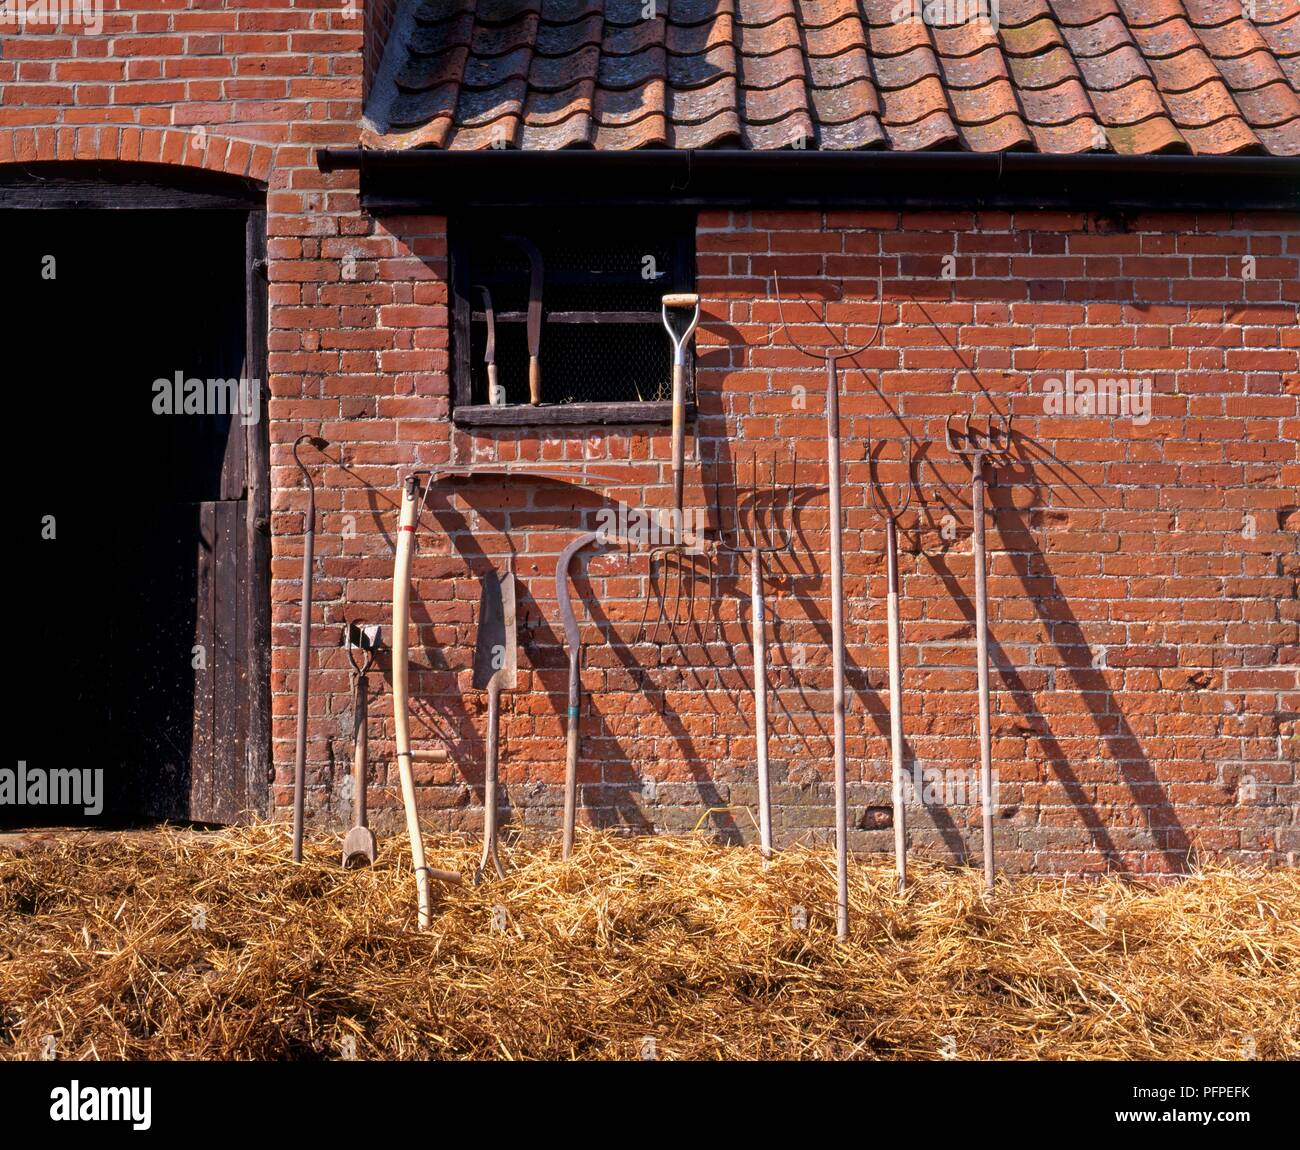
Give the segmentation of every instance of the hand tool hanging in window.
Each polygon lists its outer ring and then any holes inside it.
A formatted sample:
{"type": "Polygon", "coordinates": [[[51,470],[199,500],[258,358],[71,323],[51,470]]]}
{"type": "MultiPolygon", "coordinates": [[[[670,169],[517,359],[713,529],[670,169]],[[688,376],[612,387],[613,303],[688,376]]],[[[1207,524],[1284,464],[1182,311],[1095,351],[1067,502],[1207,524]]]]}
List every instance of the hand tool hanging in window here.
{"type": "MultiPolygon", "coordinates": [[[[878,476],[872,468],[868,489],[872,508],[885,524],[885,551],[887,575],[887,599],[892,791],[897,886],[900,893],[905,890],[907,882],[907,829],[904,781],[902,711],[901,626],[899,611],[897,521],[910,505],[912,494],[912,440],[904,439],[904,493],[896,509],[886,502],[882,491],[877,495],[878,476]]],[[[869,469],[872,457],[868,449],[869,469]]]]}
{"type": "Polygon", "coordinates": [[[477,644],[474,657],[473,688],[487,691],[488,702],[484,786],[484,832],[483,853],[475,879],[477,885],[490,862],[499,877],[505,876],[497,851],[497,815],[500,693],[504,689],[513,691],[517,684],[515,585],[512,563],[508,562],[503,574],[491,571],[482,575],[477,644]]]}
{"type": "Polygon", "coordinates": [[[376,855],[376,838],[367,821],[368,751],[368,677],[380,640],[379,625],[364,626],[347,622],[344,627],[344,644],[351,666],[353,729],[353,768],[350,781],[354,823],[345,836],[342,852],[342,865],[346,868],[374,863],[376,855]]]}
{"type": "Polygon", "coordinates": [[[538,406],[541,402],[540,342],[542,319],[543,263],[541,253],[531,241],[516,235],[504,235],[502,239],[521,249],[528,258],[530,273],[529,296],[526,333],[529,358],[529,383],[530,403],[538,406]]]}
{"type": "Polygon", "coordinates": [[[304,526],[303,572],[302,581],[294,786],[293,829],[293,861],[302,862],[305,800],[305,769],[308,711],[308,686],[312,617],[312,590],[316,510],[314,481],[298,453],[301,444],[309,443],[320,453],[330,445],[324,438],[303,434],[296,439],[293,446],[294,459],[302,473],[308,489],[308,498],[304,526]]]}
{"type": "Polygon", "coordinates": [[[497,367],[495,360],[495,341],[496,333],[495,314],[492,297],[486,286],[476,285],[476,290],[481,294],[484,310],[486,329],[486,339],[484,355],[484,363],[486,370],[488,404],[494,406],[503,406],[505,402],[504,391],[499,387],[497,367]]]}
{"type": "Polygon", "coordinates": [[[579,626],[571,606],[569,570],[573,557],[582,549],[601,537],[598,532],[589,532],[574,539],[559,556],[556,572],[556,591],[566,642],[568,662],[567,730],[565,784],[562,841],[562,858],[569,858],[573,845],[576,819],[577,767],[580,745],[580,721],[581,699],[580,675],[582,651],[579,626]]]}
{"type": "Polygon", "coordinates": [[[970,457],[972,469],[972,506],[973,552],[976,592],[976,648],[979,701],[980,786],[983,832],[983,852],[985,888],[991,894],[994,884],[993,791],[991,761],[991,736],[988,646],[988,616],[985,535],[985,466],[987,458],[1006,455],[1010,448],[1011,416],[990,417],[987,432],[982,434],[971,429],[971,418],[968,414],[964,419],[962,431],[955,434],[950,419],[945,422],[946,446],[953,455],[970,457]]]}
{"type": "Polygon", "coordinates": [[[410,570],[418,516],[417,494],[419,489],[418,475],[413,473],[404,478],[395,553],[393,588],[392,647],[392,681],[396,754],[417,890],[419,929],[427,929],[431,923],[431,902],[429,881],[431,877],[447,883],[460,883],[460,874],[429,868],[426,864],[414,788],[413,760],[447,761],[446,748],[414,752],[410,743],[408,678],[409,672],[408,631],[409,625],[410,570]]]}

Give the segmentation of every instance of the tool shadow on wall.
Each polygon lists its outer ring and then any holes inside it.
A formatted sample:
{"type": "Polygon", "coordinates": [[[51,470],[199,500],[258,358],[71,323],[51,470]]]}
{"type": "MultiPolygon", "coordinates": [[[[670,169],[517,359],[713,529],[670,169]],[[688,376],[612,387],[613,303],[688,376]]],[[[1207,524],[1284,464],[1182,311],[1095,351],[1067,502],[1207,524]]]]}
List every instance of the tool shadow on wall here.
{"type": "MultiPolygon", "coordinates": [[[[1151,837],[1152,845],[1179,874],[1191,869],[1191,843],[1140,741],[1124,714],[1123,705],[1100,668],[1098,654],[1065,596],[1053,591],[1044,596],[1037,587],[1045,581],[1056,584],[1050,559],[1039,544],[1029,518],[1047,510],[1044,488],[1050,486],[1080,501],[1091,495],[1096,506],[1104,505],[1103,495],[1095,487],[1077,480],[1073,471],[1043,443],[1017,431],[1009,466],[1000,466],[998,482],[990,486],[990,513],[1001,545],[996,552],[1013,571],[1025,601],[1029,603],[1057,659],[1054,671],[1067,674],[1071,692],[1081,701],[1151,837]],[[1017,488],[1028,495],[1016,498],[1017,488]]],[[[1108,865],[1123,867],[1125,850],[1114,841],[1067,752],[1033,699],[1044,689],[1027,682],[1010,653],[990,634],[991,663],[1002,683],[1001,697],[1012,701],[1021,716],[1014,734],[1039,743],[1046,766],[1052,771],[1082,821],[1096,851],[1108,865]]],[[[971,507],[959,490],[965,474],[954,465],[934,472],[936,516],[947,513],[969,524],[971,507]]],[[[974,625],[976,608],[947,561],[948,549],[924,552],[925,559],[947,587],[967,623],[974,625]]],[[[1015,804],[998,804],[1002,819],[1015,815],[1015,804]]]]}

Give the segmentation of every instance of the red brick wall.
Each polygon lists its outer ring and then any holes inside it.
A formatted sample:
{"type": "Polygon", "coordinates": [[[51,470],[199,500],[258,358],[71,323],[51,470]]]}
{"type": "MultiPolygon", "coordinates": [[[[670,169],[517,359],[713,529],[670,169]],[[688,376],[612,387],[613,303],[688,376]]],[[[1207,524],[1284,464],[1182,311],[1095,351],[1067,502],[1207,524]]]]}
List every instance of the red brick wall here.
{"type": "MultiPolygon", "coordinates": [[[[1297,691],[1297,243],[1291,218],[1147,216],[1124,224],[1081,214],[715,213],[700,217],[697,272],[707,314],[699,336],[702,457],[732,459],[723,428],[767,454],[797,446],[800,488],[797,549],[771,572],[773,761],[778,840],[814,840],[832,825],[823,383],[819,367],[785,348],[764,349],[776,319],[771,273],[779,272],[791,319],[807,315],[794,298],[872,300],[883,275],[882,339],[842,378],[850,695],[849,744],[854,847],[889,850],[888,725],[881,532],[866,503],[866,442],[912,435],[922,460],[921,500],[904,520],[902,568],[908,762],[939,769],[948,787],[977,762],[968,469],[943,448],[943,416],[997,408],[1015,414],[1016,454],[996,471],[988,523],[1000,857],[1007,867],[1063,871],[1109,864],[1145,871],[1180,869],[1193,854],[1274,860],[1297,848],[1294,721],[1297,691]],[[1044,414],[1043,380],[1068,369],[1153,379],[1150,422],[1044,414]]],[[[306,396],[276,409],[339,442],[350,471],[327,470],[319,595],[329,635],[347,613],[386,623],[398,471],[448,459],[445,248],[440,219],[384,220],[366,239],[324,241],[323,256],[357,252],[356,283],[340,282],[336,264],[313,265],[312,308],[278,311],[283,392],[306,396]]],[[[520,589],[520,687],[503,705],[503,804],[515,826],[554,827],[563,768],[564,657],[552,582],[556,555],[578,529],[592,529],[601,498],[561,484],[442,487],[429,498],[415,571],[413,646],[416,738],[445,738],[453,762],[420,768],[426,814],[437,826],[474,831],[480,826],[484,697],[469,686],[480,571],[514,550],[520,589]]],[[[597,556],[579,580],[586,656],[582,784],[587,817],[597,825],[685,830],[702,821],[726,836],[753,838],[754,779],[747,622],[737,625],[737,592],[748,594],[745,567],[718,557],[723,628],[688,634],[684,654],[636,641],[648,586],[644,551],[597,556]]],[[[537,436],[515,432],[454,435],[455,459],[566,460],[621,479],[604,494],[635,507],[667,505],[667,435],[657,429],[577,429],[537,436]]],[[[281,472],[276,646],[281,803],[289,799],[299,491],[281,472]]],[[[347,679],[339,652],[320,649],[313,775],[340,820],[348,754],[347,679]]],[[[978,808],[972,795],[912,806],[914,846],[945,859],[978,852],[978,808]]],[[[856,339],[875,324],[876,303],[830,303],[830,316],[856,339]]],[[[373,706],[376,761],[386,757],[392,719],[387,697],[373,706]]],[[[692,469],[688,503],[711,502],[692,469]]],[[[395,777],[371,800],[396,804],[395,777]]]]}
{"type": "MultiPolygon", "coordinates": [[[[832,826],[822,380],[816,365],[766,343],[776,318],[770,276],[779,270],[785,295],[871,301],[831,304],[832,321],[871,330],[878,272],[885,279],[882,340],[842,379],[850,682],[849,747],[855,848],[888,850],[888,738],[880,529],[865,503],[865,441],[913,436],[924,459],[920,501],[904,520],[902,568],[908,762],[958,772],[976,761],[968,472],[942,449],[942,416],[998,408],[1016,414],[1017,455],[997,472],[988,522],[999,842],[1006,866],[1061,871],[1112,863],[1142,870],[1178,869],[1190,853],[1272,861],[1300,848],[1296,812],[1298,403],[1295,219],[1271,216],[1149,216],[1127,222],[1046,213],[703,214],[699,230],[701,455],[730,458],[722,428],[767,452],[797,445],[801,466],[797,547],[771,576],[772,745],[778,842],[812,839],[832,826]],[[1043,379],[1070,369],[1153,377],[1154,417],[1146,424],[1043,413],[1043,379]],[[957,350],[927,323],[922,304],[957,350]]],[[[58,158],[156,159],[254,175],[269,187],[276,803],[286,807],[291,777],[303,492],[288,446],[305,429],[336,444],[322,478],[310,756],[312,804],[322,825],[341,827],[350,743],[346,662],[334,644],[344,617],[387,623],[399,474],[451,458],[582,460],[623,479],[604,494],[638,507],[667,505],[667,435],[660,429],[450,435],[444,221],[409,217],[376,221],[359,213],[354,174],[319,175],[312,149],[354,143],[368,56],[359,15],[336,9],[136,5],[108,11],[104,35],[6,35],[0,60],[0,163],[58,158]]],[[[430,823],[474,830],[481,824],[483,697],[469,688],[479,569],[514,549],[520,582],[521,680],[503,711],[503,804],[515,826],[554,826],[563,764],[564,669],[552,579],[555,556],[601,502],[561,484],[479,485],[429,497],[415,570],[413,650],[416,734],[446,738],[452,763],[421,768],[430,823]]],[[[587,643],[583,802],[598,825],[687,830],[701,820],[725,835],[753,837],[754,788],[747,622],[737,626],[737,567],[721,556],[722,637],[661,651],[635,640],[647,592],[644,552],[595,557],[578,583],[587,643]]],[[[915,847],[948,859],[979,850],[977,805],[916,803],[911,814],[915,847]]],[[[391,706],[386,693],[371,705],[376,807],[392,821],[391,706]]],[[[689,501],[712,501],[692,470],[689,501]]]]}

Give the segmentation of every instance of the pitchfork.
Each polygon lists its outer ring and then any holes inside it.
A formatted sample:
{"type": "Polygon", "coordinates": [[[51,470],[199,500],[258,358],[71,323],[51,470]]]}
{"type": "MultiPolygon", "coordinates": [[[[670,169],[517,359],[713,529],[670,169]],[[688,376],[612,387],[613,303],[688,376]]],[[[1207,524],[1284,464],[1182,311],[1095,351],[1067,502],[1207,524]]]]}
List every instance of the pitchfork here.
{"type": "Polygon", "coordinates": [[[883,490],[877,495],[878,478],[873,469],[868,486],[870,506],[885,523],[886,539],[888,639],[893,812],[897,883],[900,893],[906,888],[907,876],[906,813],[904,790],[902,710],[901,629],[899,610],[899,586],[897,560],[897,521],[909,508],[912,497],[912,440],[904,439],[905,482],[903,499],[897,508],[891,507],[884,499],[883,490]]]}
{"type": "Polygon", "coordinates": [[[976,641],[981,769],[980,788],[982,813],[984,874],[986,890],[991,893],[994,885],[993,800],[992,790],[986,563],[985,538],[985,462],[987,457],[1006,455],[1010,448],[1011,416],[990,417],[987,432],[971,431],[971,415],[965,415],[961,433],[954,434],[950,417],[945,423],[945,439],[948,450],[955,455],[970,457],[972,464],[972,498],[973,544],[976,590],[976,641]]]}
{"type": "Polygon", "coordinates": [[[787,343],[809,358],[823,360],[826,365],[826,401],[830,534],[830,566],[832,590],[832,644],[837,880],[837,939],[848,939],[848,855],[845,706],[845,639],[844,628],[839,402],[837,367],[840,360],[853,359],[874,345],[880,334],[883,315],[882,281],[878,281],[877,299],[879,304],[875,329],[869,341],[856,347],[845,344],[824,319],[820,321],[830,335],[832,346],[804,346],[794,339],[784,315],[778,277],[774,277],[779,315],[787,343]]]}
{"type": "Polygon", "coordinates": [[[751,591],[751,616],[756,737],[759,795],[759,823],[761,847],[765,866],[772,855],[772,841],[768,750],[766,632],[766,618],[763,579],[764,556],[790,550],[792,539],[790,524],[795,478],[793,474],[787,487],[783,510],[778,511],[776,456],[770,460],[770,477],[765,498],[760,495],[756,449],[751,457],[750,512],[746,526],[741,523],[743,502],[738,494],[730,538],[722,525],[722,504],[718,496],[716,470],[714,475],[715,503],[718,508],[720,547],[734,554],[747,554],[749,558],[751,591]]]}

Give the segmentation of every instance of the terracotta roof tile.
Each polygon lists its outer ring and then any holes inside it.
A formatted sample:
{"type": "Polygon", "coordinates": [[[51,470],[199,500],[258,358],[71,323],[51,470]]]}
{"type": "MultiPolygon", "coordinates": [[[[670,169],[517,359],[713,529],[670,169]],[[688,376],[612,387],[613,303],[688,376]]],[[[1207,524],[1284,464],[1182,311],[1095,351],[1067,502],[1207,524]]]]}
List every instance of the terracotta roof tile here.
{"type": "Polygon", "coordinates": [[[763,56],[742,55],[732,66],[743,86],[751,88],[765,89],[804,79],[806,61],[798,46],[790,46],[778,52],[763,56]]]}
{"type": "Polygon", "coordinates": [[[820,149],[841,151],[880,148],[887,146],[887,138],[878,117],[873,115],[865,115],[849,123],[834,125],[821,125],[817,134],[817,144],[820,149]]]}
{"type": "Polygon", "coordinates": [[[982,124],[960,124],[960,136],[963,144],[969,151],[986,152],[1009,150],[1021,150],[1033,145],[1033,139],[1020,117],[1012,113],[982,124]]]}
{"type": "Polygon", "coordinates": [[[962,58],[942,58],[942,72],[944,80],[951,89],[967,89],[978,88],[996,79],[1009,79],[1007,63],[996,46],[990,45],[973,54],[962,58]]]}
{"type": "Polygon", "coordinates": [[[1067,153],[1090,151],[1300,154],[1300,0],[1131,0],[999,0],[997,25],[980,19],[933,25],[900,10],[899,0],[659,0],[654,18],[643,17],[643,0],[420,0],[398,18],[362,129],[365,147],[477,149],[501,145],[533,149],[674,147],[1028,150],[1067,153]]]}
{"type": "Polygon", "coordinates": [[[875,78],[879,87],[884,90],[907,89],[927,79],[936,78],[939,74],[938,58],[930,47],[918,47],[894,57],[875,58],[875,78]]]}
{"type": "Polygon", "coordinates": [[[870,59],[864,48],[855,48],[831,57],[808,57],[806,61],[810,85],[820,88],[836,87],[855,80],[873,78],[870,59]]]}
{"type": "Polygon", "coordinates": [[[1058,125],[1041,125],[1030,122],[1028,128],[1037,150],[1044,153],[1061,154],[1073,154],[1106,149],[1097,147],[1099,139],[1105,139],[1105,132],[1094,118],[1085,118],[1058,125]]]}

